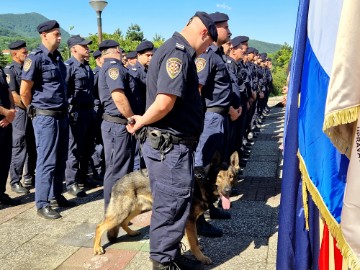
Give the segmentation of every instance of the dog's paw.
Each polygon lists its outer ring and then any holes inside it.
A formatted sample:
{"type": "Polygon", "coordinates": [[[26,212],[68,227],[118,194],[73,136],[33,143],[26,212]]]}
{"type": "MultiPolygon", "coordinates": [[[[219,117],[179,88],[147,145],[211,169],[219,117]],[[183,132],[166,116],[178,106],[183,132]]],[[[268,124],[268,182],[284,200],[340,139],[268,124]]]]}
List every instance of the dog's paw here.
{"type": "Polygon", "coordinates": [[[99,247],[95,247],[93,248],[94,254],[95,255],[100,255],[104,254],[104,251],[102,247],[100,245],[99,247]]]}
{"type": "Polygon", "coordinates": [[[208,257],[204,255],[203,255],[198,258],[197,259],[203,263],[203,264],[208,265],[212,264],[212,260],[208,257]]]}
{"type": "Polygon", "coordinates": [[[130,230],[126,233],[130,236],[136,236],[142,234],[138,231],[134,230],[130,230]]]}

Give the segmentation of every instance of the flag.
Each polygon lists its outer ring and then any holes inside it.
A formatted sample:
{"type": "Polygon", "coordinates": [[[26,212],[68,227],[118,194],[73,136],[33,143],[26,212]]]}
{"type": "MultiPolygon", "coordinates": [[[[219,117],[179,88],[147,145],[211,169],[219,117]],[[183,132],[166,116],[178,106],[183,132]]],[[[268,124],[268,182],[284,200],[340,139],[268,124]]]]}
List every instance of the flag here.
{"type": "Polygon", "coordinates": [[[360,57],[354,57],[358,52],[358,48],[360,40],[360,31],[359,27],[360,19],[359,13],[360,7],[360,1],[344,1],[341,16],[337,38],[334,60],[326,104],[325,113],[325,118],[323,127],[324,131],[329,137],[334,146],[340,151],[345,154],[350,158],[350,163],[347,174],[345,191],[341,217],[341,232],[337,237],[338,243],[343,255],[353,269],[360,269],[360,184],[359,180],[360,170],[360,125],[359,121],[360,105],[360,57]]]}
{"type": "MultiPolygon", "coordinates": [[[[344,212],[347,207],[347,197],[349,208],[360,209],[360,203],[356,201],[360,190],[350,196],[344,195],[349,164],[349,160],[343,153],[350,157],[349,144],[353,135],[353,126],[349,122],[356,119],[359,111],[354,103],[354,98],[360,95],[355,93],[357,84],[349,84],[348,70],[351,74],[351,69],[356,69],[348,59],[342,59],[344,51],[349,45],[358,46],[349,42],[359,41],[359,34],[353,31],[359,24],[359,14],[355,14],[360,6],[353,1],[345,1],[343,10],[343,1],[337,0],[311,0],[309,5],[308,22],[308,32],[302,73],[300,106],[298,114],[298,138],[299,150],[298,154],[303,184],[316,204],[325,223],[331,235],[335,238],[336,244],[350,269],[359,269],[359,261],[352,248],[350,242],[344,239],[344,212]],[[349,20],[350,13],[354,14],[353,18],[349,20]],[[347,94],[346,90],[353,92],[347,94]],[[346,89],[341,89],[347,84],[346,89]],[[342,33],[347,30],[347,34],[342,33]],[[342,122],[346,126],[341,126],[342,122]]],[[[324,238],[321,248],[319,261],[321,269],[327,269],[322,263],[332,260],[326,256],[337,258],[335,265],[342,266],[335,251],[327,243],[333,243],[324,238]]],[[[348,223],[348,234],[354,246],[359,245],[359,238],[354,238],[359,230],[360,214],[353,211],[350,219],[359,217],[356,222],[348,223]]],[[[356,183],[351,190],[355,190],[356,183]]],[[[359,76],[353,81],[359,80],[359,76]]]]}
{"type": "Polygon", "coordinates": [[[306,231],[303,203],[302,189],[302,185],[299,167],[299,161],[297,157],[298,145],[298,105],[301,79],[307,35],[307,20],[309,4],[309,0],[302,0],[299,4],[293,52],[290,71],[289,89],[287,97],[284,130],[284,158],[283,171],[279,217],[279,223],[277,253],[277,269],[281,270],[286,269],[294,269],[298,270],[317,269],[317,260],[319,248],[318,224],[320,216],[310,197],[308,204],[308,220],[312,230],[306,231]]]}

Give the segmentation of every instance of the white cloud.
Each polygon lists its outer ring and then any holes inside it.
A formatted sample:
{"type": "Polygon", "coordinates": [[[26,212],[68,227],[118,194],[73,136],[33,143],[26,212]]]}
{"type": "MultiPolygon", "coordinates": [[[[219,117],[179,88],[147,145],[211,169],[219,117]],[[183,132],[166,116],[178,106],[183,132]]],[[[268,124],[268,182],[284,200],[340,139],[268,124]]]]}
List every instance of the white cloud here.
{"type": "Polygon", "coordinates": [[[228,10],[231,10],[233,8],[229,6],[223,3],[224,4],[216,4],[217,7],[220,8],[228,10]]]}

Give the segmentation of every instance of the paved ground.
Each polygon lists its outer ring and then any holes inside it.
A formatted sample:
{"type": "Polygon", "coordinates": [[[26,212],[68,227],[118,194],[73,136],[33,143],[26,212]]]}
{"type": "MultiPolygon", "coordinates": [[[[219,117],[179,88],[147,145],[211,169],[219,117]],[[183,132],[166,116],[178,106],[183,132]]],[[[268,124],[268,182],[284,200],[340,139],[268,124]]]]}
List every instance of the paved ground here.
{"type": "MultiPolygon", "coordinates": [[[[47,221],[37,216],[34,204],[34,190],[28,195],[19,197],[24,204],[16,207],[8,207],[0,205],[0,269],[7,270],[14,269],[18,270],[41,269],[47,270],[114,269],[139,270],[152,268],[148,255],[149,248],[148,229],[150,213],[141,214],[133,222],[132,228],[139,229],[143,233],[138,237],[133,238],[126,236],[121,230],[116,244],[108,244],[104,235],[103,244],[107,252],[100,256],[93,256],[92,245],[96,224],[102,220],[103,212],[102,187],[88,191],[88,196],[83,199],[75,199],[65,194],[66,197],[77,202],[79,206],[69,209],[59,209],[63,218],[55,221],[47,221]]],[[[224,231],[224,236],[217,239],[199,238],[205,254],[212,258],[213,264],[205,269],[247,270],[252,269],[275,269],[279,204],[280,200],[281,172],[281,153],[278,148],[281,141],[284,113],[284,109],[273,107],[269,116],[266,120],[253,148],[250,159],[244,172],[244,178],[234,186],[239,192],[238,196],[232,197],[231,220],[215,220],[209,221],[224,231]]],[[[275,105],[281,98],[272,98],[268,104],[275,105]]],[[[17,196],[8,188],[11,197],[17,196]]]]}

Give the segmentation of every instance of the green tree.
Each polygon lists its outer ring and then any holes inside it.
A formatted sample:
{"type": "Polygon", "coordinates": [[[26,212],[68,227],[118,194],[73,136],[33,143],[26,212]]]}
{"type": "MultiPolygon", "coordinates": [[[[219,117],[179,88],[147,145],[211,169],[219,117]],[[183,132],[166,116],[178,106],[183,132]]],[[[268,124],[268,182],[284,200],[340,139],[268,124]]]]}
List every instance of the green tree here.
{"type": "Polygon", "coordinates": [[[271,72],[272,70],[273,82],[274,90],[272,94],[275,95],[281,95],[283,86],[285,86],[288,73],[288,67],[292,54],[292,49],[286,42],[278,51],[274,53],[269,55],[270,58],[272,58],[272,62],[273,66],[271,72]]]}
{"type": "Polygon", "coordinates": [[[125,39],[127,39],[133,41],[138,41],[139,43],[143,41],[144,39],[144,35],[142,31],[141,30],[140,26],[137,24],[131,24],[128,28],[127,32],[126,33],[125,39]]]}
{"type": "Polygon", "coordinates": [[[152,41],[153,43],[155,48],[158,48],[164,43],[165,39],[166,38],[164,38],[160,35],[156,33],[154,37],[153,36],[153,41],[152,41]]]}

